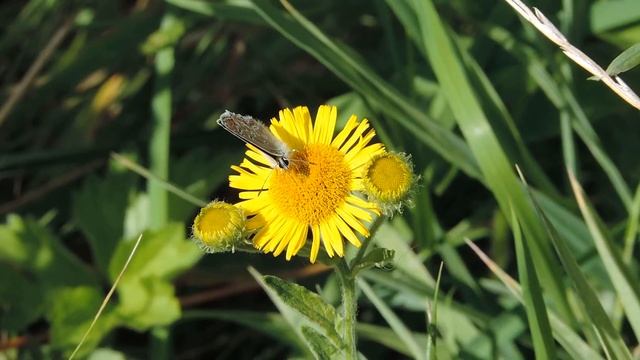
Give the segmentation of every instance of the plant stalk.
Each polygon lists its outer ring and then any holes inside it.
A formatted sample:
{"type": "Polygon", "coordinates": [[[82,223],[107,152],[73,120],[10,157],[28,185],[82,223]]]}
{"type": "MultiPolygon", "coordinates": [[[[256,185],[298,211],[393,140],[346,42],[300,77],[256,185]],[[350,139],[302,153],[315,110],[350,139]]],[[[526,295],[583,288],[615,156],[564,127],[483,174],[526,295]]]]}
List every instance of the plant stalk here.
{"type": "Polygon", "coordinates": [[[352,275],[347,263],[344,259],[342,259],[336,263],[336,272],[341,283],[342,299],[342,307],[344,323],[343,326],[343,338],[346,348],[345,358],[351,360],[358,360],[357,342],[355,329],[356,323],[357,302],[356,295],[356,288],[355,279],[352,275]]]}

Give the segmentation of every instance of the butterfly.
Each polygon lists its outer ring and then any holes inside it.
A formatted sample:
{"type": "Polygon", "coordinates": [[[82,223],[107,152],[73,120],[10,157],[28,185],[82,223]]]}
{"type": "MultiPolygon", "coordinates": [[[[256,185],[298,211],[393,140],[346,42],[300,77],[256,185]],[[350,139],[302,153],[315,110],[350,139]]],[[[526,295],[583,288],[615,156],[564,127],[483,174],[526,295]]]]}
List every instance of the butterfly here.
{"type": "Polygon", "coordinates": [[[220,126],[238,138],[246,142],[251,144],[263,152],[267,159],[271,161],[273,168],[278,167],[282,169],[288,169],[292,151],[285,143],[274,136],[266,125],[260,121],[250,116],[237,114],[226,110],[217,121],[220,126]]]}

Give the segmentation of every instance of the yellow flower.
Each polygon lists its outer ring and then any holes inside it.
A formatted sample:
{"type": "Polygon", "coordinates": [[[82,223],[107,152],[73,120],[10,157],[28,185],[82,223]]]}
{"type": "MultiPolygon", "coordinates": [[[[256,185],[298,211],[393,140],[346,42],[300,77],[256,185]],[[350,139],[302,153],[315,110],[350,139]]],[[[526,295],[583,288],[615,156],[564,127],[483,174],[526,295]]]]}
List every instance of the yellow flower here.
{"type": "Polygon", "coordinates": [[[232,251],[243,244],[245,236],[245,227],[246,219],[243,213],[243,210],[233,205],[220,201],[213,201],[199,211],[199,213],[194,220],[192,228],[193,235],[196,242],[205,252],[212,253],[232,251]]]}
{"type": "Polygon", "coordinates": [[[372,201],[379,205],[385,215],[392,215],[394,211],[400,211],[403,205],[410,205],[412,192],[417,179],[413,171],[413,165],[409,156],[402,153],[382,153],[375,156],[365,167],[363,173],[363,181],[365,192],[368,196],[370,201],[372,201]]]}
{"type": "Polygon", "coordinates": [[[361,243],[354,231],[365,237],[369,237],[369,232],[362,222],[372,222],[372,212],[379,213],[377,206],[359,197],[355,192],[363,190],[361,175],[363,166],[373,157],[384,152],[384,147],[380,143],[369,144],[376,134],[365,118],[360,123],[355,115],[350,118],[344,128],[334,137],[337,114],[336,107],[324,105],[319,107],[314,124],[307,108],[284,109],[279,112],[279,119],[272,119],[270,131],[291,149],[288,168],[273,167],[273,161],[266,158],[260,150],[249,144],[246,157],[239,166],[231,166],[238,174],[229,177],[231,187],[242,190],[239,195],[243,200],[236,205],[244,209],[247,215],[251,217],[247,222],[248,231],[256,231],[253,241],[255,247],[265,252],[272,252],[276,257],[286,249],[286,259],[290,260],[305,244],[310,230],[312,239],[309,261],[315,262],[321,242],[330,258],[335,254],[342,257],[344,253],[343,238],[359,248],[361,243]]]}

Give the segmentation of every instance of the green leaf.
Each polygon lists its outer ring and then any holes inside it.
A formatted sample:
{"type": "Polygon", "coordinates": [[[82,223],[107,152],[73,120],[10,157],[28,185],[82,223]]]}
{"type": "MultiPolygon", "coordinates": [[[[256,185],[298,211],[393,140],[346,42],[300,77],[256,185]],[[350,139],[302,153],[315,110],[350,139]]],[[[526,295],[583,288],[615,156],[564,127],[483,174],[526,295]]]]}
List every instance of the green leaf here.
{"type": "Polygon", "coordinates": [[[161,279],[152,277],[141,279],[123,279],[119,284],[117,289],[119,296],[119,302],[116,311],[123,324],[139,331],[143,331],[155,326],[162,325],[168,325],[180,318],[181,311],[179,302],[174,293],[173,285],[161,279]]]}
{"type": "MultiPolygon", "coordinates": [[[[47,317],[51,324],[51,345],[66,351],[72,350],[81,340],[99,308],[103,299],[103,295],[96,287],[83,287],[65,288],[52,293],[49,299],[51,306],[47,313],[47,317]]],[[[118,321],[114,315],[112,306],[108,305],[82,346],[80,355],[87,352],[96,347],[104,336],[117,325],[118,321]]]]}
{"type": "Polygon", "coordinates": [[[76,224],[86,236],[92,249],[93,257],[99,269],[106,273],[110,259],[124,233],[125,213],[134,189],[134,178],[132,174],[126,173],[111,173],[103,178],[91,177],[85,181],[81,189],[74,194],[72,204],[72,217],[76,224]]]}
{"type": "Polygon", "coordinates": [[[556,251],[564,268],[568,274],[571,281],[576,291],[578,301],[582,304],[583,311],[586,314],[590,324],[598,334],[603,345],[609,354],[617,359],[631,359],[631,354],[610,320],[600,302],[595,291],[588,282],[585,276],[579,267],[575,258],[565,241],[557,232],[533,197],[531,197],[544,223],[556,251]]]}
{"type": "Polygon", "coordinates": [[[426,355],[425,348],[420,346],[415,340],[410,331],[398,316],[385,304],[365,281],[361,279],[357,279],[357,283],[367,297],[373,304],[393,330],[404,343],[411,353],[411,356],[415,359],[426,359],[426,355]]]}
{"type": "MultiPolygon", "coordinates": [[[[302,333],[302,326],[305,325],[317,326],[321,329],[317,324],[311,322],[308,317],[304,316],[301,312],[293,308],[280,297],[279,293],[270,287],[266,282],[263,276],[258,271],[249,266],[248,270],[262,288],[267,294],[291,328],[305,345],[305,349],[308,354],[307,355],[315,354],[314,349],[302,333]]],[[[338,315],[333,319],[338,319],[338,315]]],[[[337,324],[340,320],[336,320],[337,324]]]]}
{"type": "Polygon", "coordinates": [[[8,215],[6,225],[0,225],[0,261],[10,264],[24,272],[34,274],[46,289],[51,289],[63,286],[92,285],[97,283],[95,276],[79,259],[68,250],[54,234],[41,223],[29,218],[22,218],[16,215],[8,215]]]}
{"type": "Polygon", "coordinates": [[[600,34],[635,22],[640,21],[640,4],[635,0],[617,0],[615,1],[597,1],[591,6],[590,17],[591,29],[593,33],[600,34]]]}
{"type": "Polygon", "coordinates": [[[173,45],[178,42],[185,32],[186,28],[184,22],[178,18],[171,18],[171,21],[154,32],[149,35],[149,36],[141,46],[142,53],[146,55],[153,55],[162,49],[173,45]]]}
{"type": "MultiPolygon", "coordinates": [[[[143,233],[143,238],[125,274],[122,279],[153,277],[169,280],[187,269],[191,268],[203,255],[195,243],[185,238],[184,225],[180,223],[174,223],[157,230],[150,230],[143,233]]],[[[129,255],[135,243],[136,237],[120,243],[113,256],[109,265],[109,274],[111,279],[115,279],[129,255]]]]}
{"type": "MultiPolygon", "coordinates": [[[[13,332],[21,331],[30,324],[43,315],[45,308],[45,290],[43,284],[37,279],[31,278],[3,261],[0,261],[0,271],[3,275],[3,279],[11,279],[11,281],[0,281],[0,328],[13,332]]],[[[3,235],[0,230],[0,237],[3,235]]]]}
{"type": "Polygon", "coordinates": [[[333,356],[338,350],[327,338],[322,335],[311,327],[303,325],[301,328],[302,333],[318,359],[324,360],[328,360],[333,358],[333,356]]]}
{"type": "Polygon", "coordinates": [[[331,40],[317,27],[286,3],[287,9],[293,18],[285,16],[268,1],[262,0],[252,0],[257,12],[267,23],[301,48],[309,53],[366,98],[367,102],[396,122],[406,130],[412,133],[418,140],[437,151],[439,155],[448,160],[464,171],[470,176],[478,179],[482,178],[475,161],[472,157],[466,144],[456,135],[432,119],[428,118],[422,110],[402,97],[399,92],[368,67],[355,52],[344,45],[331,40]]]}
{"type": "MultiPolygon", "coordinates": [[[[192,151],[186,155],[172,161],[170,170],[172,183],[198,199],[207,199],[208,195],[224,183],[227,179],[231,165],[238,160],[238,152],[232,149],[217,149],[213,155],[208,149],[200,148],[192,151]]],[[[186,201],[175,194],[171,193],[169,196],[169,210],[170,220],[186,222],[191,220],[196,209],[192,203],[186,201]]]]}
{"type": "Polygon", "coordinates": [[[335,323],[338,316],[333,306],[328,304],[317,294],[310,291],[304,287],[281,279],[274,276],[263,276],[264,284],[270,288],[282,301],[286,305],[297,311],[304,316],[310,321],[323,329],[325,333],[336,345],[341,346],[342,341],[335,328],[335,323]]]}
{"type": "Polygon", "coordinates": [[[213,16],[219,19],[228,20],[233,20],[257,24],[264,24],[264,21],[256,14],[255,10],[250,7],[250,3],[248,1],[238,0],[216,3],[198,0],[167,0],[168,3],[180,8],[191,11],[198,14],[206,16],[213,16]]]}
{"type": "Polygon", "coordinates": [[[100,348],[93,351],[87,358],[87,360],[126,360],[125,354],[119,351],[107,348],[100,348]]]}
{"type": "Polygon", "coordinates": [[[514,233],[514,237],[519,278],[522,286],[524,302],[534,347],[536,359],[556,359],[552,333],[547,315],[547,311],[542,296],[542,292],[530,253],[522,237],[519,222],[513,209],[511,214],[514,233]]]}
{"type": "Polygon", "coordinates": [[[393,262],[395,251],[390,249],[382,248],[375,248],[368,253],[361,259],[359,263],[355,264],[351,267],[352,274],[355,276],[358,272],[375,266],[376,267],[384,268],[388,266],[393,266],[393,262]]]}
{"type": "Polygon", "coordinates": [[[521,221],[525,236],[532,250],[532,257],[540,274],[541,281],[562,316],[575,323],[574,317],[568,303],[560,275],[560,266],[552,255],[551,247],[545,235],[544,230],[531,205],[518,183],[507,155],[504,151],[473,90],[458,52],[432,2],[427,0],[412,0],[414,12],[420,15],[421,36],[430,62],[459,126],[473,153],[488,185],[503,212],[508,213],[512,205],[521,221]]]}
{"type": "Polygon", "coordinates": [[[569,173],[571,184],[580,209],[596,245],[596,248],[611,280],[626,313],[628,319],[637,339],[640,339],[640,290],[639,286],[640,282],[635,273],[625,264],[620,251],[610,239],[603,228],[601,221],[586,198],[582,188],[572,173],[569,173]]]}
{"type": "Polygon", "coordinates": [[[607,68],[606,70],[608,74],[614,76],[632,69],[640,64],[640,43],[637,43],[624,51],[613,60],[607,68]]]}
{"type": "Polygon", "coordinates": [[[426,268],[423,262],[411,248],[408,244],[411,241],[398,230],[398,229],[387,222],[380,226],[373,239],[378,245],[384,248],[394,249],[396,259],[402,259],[402,261],[397,261],[394,265],[396,271],[401,271],[405,275],[425,286],[432,287],[435,285],[435,281],[426,268]]]}
{"type": "MultiPolygon", "coordinates": [[[[382,345],[409,357],[413,355],[412,354],[404,341],[392,330],[386,327],[364,323],[358,323],[356,328],[359,338],[365,339],[382,345]]],[[[421,348],[427,348],[427,343],[424,334],[413,332],[412,335],[421,348]]]]}
{"type": "MultiPolygon", "coordinates": [[[[550,324],[553,330],[553,336],[558,342],[570,355],[573,359],[587,359],[600,360],[603,358],[591,347],[569,326],[561,318],[557,316],[553,310],[549,310],[549,316],[550,324]]],[[[471,242],[467,243],[496,276],[519,302],[524,303],[521,286],[476,246],[471,242]]]]}

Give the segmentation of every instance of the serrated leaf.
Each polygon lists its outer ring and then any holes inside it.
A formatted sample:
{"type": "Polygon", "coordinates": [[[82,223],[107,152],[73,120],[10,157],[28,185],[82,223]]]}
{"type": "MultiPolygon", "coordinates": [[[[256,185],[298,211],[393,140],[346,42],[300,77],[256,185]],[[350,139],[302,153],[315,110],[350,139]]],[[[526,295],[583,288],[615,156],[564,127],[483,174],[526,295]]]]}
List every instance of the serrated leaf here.
{"type": "Polygon", "coordinates": [[[339,350],[322,335],[311,327],[303,325],[301,329],[303,335],[314,352],[318,359],[324,360],[328,360],[334,358],[334,354],[339,350]]]}
{"type": "Polygon", "coordinates": [[[112,173],[103,178],[92,177],[85,181],[82,188],[73,195],[72,216],[75,222],[85,235],[89,241],[95,261],[99,268],[106,273],[111,257],[124,233],[125,214],[130,200],[134,183],[133,175],[125,173],[121,174],[112,173]]]}
{"type": "Polygon", "coordinates": [[[357,274],[360,271],[367,269],[374,266],[379,267],[384,267],[391,264],[391,266],[395,254],[394,250],[383,248],[376,248],[372,250],[361,259],[359,263],[353,265],[352,270],[353,274],[357,274]]]}
{"type": "Polygon", "coordinates": [[[338,316],[333,306],[328,304],[317,294],[310,291],[304,287],[281,279],[274,276],[264,276],[263,279],[265,283],[285,304],[294,309],[307,318],[308,320],[322,328],[328,337],[337,345],[343,344],[336,330],[334,324],[338,316]]]}
{"type": "MultiPolygon", "coordinates": [[[[51,324],[50,334],[52,346],[68,352],[79,343],[94,317],[103,299],[103,295],[96,287],[85,287],[64,288],[53,293],[49,299],[51,304],[46,316],[51,324]]],[[[102,338],[117,324],[117,319],[113,316],[112,307],[109,305],[98,320],[82,347],[80,352],[85,353],[96,347],[102,338]]]]}
{"type": "Polygon", "coordinates": [[[302,332],[301,326],[305,324],[310,325],[312,324],[307,317],[303,316],[300,312],[292,308],[286,303],[283,300],[275,290],[268,286],[263,277],[258,271],[251,267],[247,268],[250,273],[269,297],[288,324],[298,337],[301,343],[305,345],[304,349],[306,357],[310,357],[314,354],[311,346],[307,341],[302,332]]]}
{"type": "Polygon", "coordinates": [[[140,331],[147,330],[154,326],[170,324],[180,318],[181,311],[179,302],[174,293],[174,289],[173,285],[161,279],[149,277],[144,279],[129,279],[121,281],[118,287],[119,303],[116,312],[125,325],[140,331]]]}
{"type": "Polygon", "coordinates": [[[624,51],[613,60],[607,68],[606,70],[609,75],[614,76],[632,69],[640,64],[640,43],[637,43],[624,51]]]}

